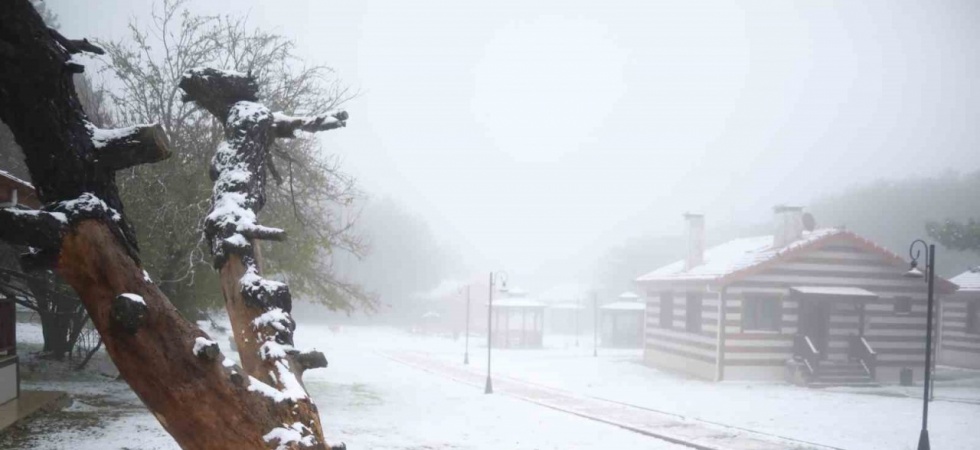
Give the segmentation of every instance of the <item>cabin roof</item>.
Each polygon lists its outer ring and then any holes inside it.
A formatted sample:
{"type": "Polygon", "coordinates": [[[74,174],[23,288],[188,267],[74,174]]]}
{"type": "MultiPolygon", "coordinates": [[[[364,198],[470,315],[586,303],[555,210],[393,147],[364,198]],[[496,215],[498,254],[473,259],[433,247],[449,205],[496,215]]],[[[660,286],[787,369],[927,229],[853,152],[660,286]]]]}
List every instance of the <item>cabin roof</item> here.
{"type": "MultiPolygon", "coordinates": [[[[747,238],[736,239],[711,248],[705,251],[703,263],[685,271],[685,260],[680,260],[657,269],[636,279],[638,283],[690,282],[718,284],[727,284],[741,279],[806,252],[815,250],[833,241],[843,241],[869,252],[877,254],[899,267],[907,267],[908,263],[905,259],[885,248],[852,232],[836,228],[825,228],[803,233],[801,238],[785,246],[778,248],[773,248],[773,236],[769,235],[747,238]]],[[[956,285],[945,279],[937,277],[937,291],[946,294],[957,291],[956,285]]],[[[980,289],[980,277],[978,277],[978,289],[980,289]]]]}
{"type": "Polygon", "coordinates": [[[838,229],[822,229],[804,233],[802,238],[782,248],[773,248],[773,239],[772,235],[735,239],[706,250],[703,263],[685,271],[685,259],[680,260],[657,269],[638,278],[638,282],[653,281],[714,281],[731,274],[777,258],[799,248],[843,232],[838,229]]]}
{"type": "Polygon", "coordinates": [[[32,184],[24,180],[17,177],[10,173],[0,169],[0,203],[5,203],[10,201],[9,194],[11,190],[18,190],[18,203],[36,209],[40,208],[41,204],[37,197],[35,190],[32,184]]]}
{"type": "Polygon", "coordinates": [[[959,286],[959,292],[980,292],[980,267],[974,267],[950,279],[951,282],[959,286]]]}

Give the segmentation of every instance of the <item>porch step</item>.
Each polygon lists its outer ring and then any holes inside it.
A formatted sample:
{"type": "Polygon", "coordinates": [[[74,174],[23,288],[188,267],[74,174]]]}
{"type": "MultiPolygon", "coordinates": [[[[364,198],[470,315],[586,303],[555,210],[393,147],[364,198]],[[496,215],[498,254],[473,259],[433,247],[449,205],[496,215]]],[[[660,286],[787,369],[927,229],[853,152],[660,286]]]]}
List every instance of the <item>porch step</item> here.
{"type": "Polygon", "coordinates": [[[835,387],[839,386],[856,387],[874,387],[879,386],[863,367],[860,362],[844,361],[822,361],[817,368],[816,373],[807,384],[808,387],[815,388],[835,387]]]}

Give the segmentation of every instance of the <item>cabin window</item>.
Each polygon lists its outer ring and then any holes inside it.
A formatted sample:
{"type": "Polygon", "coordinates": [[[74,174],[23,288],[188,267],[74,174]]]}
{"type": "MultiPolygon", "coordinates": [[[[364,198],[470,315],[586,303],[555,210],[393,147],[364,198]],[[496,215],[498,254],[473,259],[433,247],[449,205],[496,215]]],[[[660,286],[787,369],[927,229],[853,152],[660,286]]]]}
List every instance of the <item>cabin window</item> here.
{"type": "Polygon", "coordinates": [[[701,331],[702,323],[702,312],[703,294],[699,292],[687,292],[686,299],[685,328],[687,332],[697,333],[701,331]]]}
{"type": "Polygon", "coordinates": [[[661,328],[671,328],[673,324],[673,297],[671,292],[662,292],[660,295],[659,323],[661,328]]]}
{"type": "Polygon", "coordinates": [[[776,296],[753,296],[742,299],[742,327],[743,331],[781,331],[782,311],[782,302],[780,297],[776,296]]]}
{"type": "Polygon", "coordinates": [[[980,334],[980,301],[966,301],[967,307],[966,330],[969,333],[980,334]]]}
{"type": "Polygon", "coordinates": [[[907,315],[911,313],[911,297],[899,297],[895,299],[894,309],[894,313],[898,315],[907,315]]]}

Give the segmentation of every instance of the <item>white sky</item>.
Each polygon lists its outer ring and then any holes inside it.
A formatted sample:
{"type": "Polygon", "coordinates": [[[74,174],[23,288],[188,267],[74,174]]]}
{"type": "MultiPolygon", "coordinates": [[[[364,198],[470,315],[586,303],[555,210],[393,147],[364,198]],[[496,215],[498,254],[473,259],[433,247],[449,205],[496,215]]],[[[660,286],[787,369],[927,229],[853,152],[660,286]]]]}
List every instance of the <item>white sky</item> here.
{"type": "MultiPolygon", "coordinates": [[[[706,211],[709,223],[767,221],[770,207],[778,203],[805,203],[816,195],[874,179],[977,169],[980,57],[973,47],[980,37],[978,3],[967,1],[716,2],[586,1],[195,1],[191,7],[204,12],[249,13],[253,24],[293,37],[306,60],[330,64],[344,81],[365,93],[347,105],[351,115],[348,128],[323,136],[325,146],[346,156],[346,166],[373,196],[391,195],[431,222],[436,231],[491,268],[530,273],[544,265],[567,262],[591,246],[613,243],[639,233],[679,233],[682,211],[706,211]]],[[[71,37],[121,38],[129,17],[148,17],[148,0],[47,0],[71,37]]]]}

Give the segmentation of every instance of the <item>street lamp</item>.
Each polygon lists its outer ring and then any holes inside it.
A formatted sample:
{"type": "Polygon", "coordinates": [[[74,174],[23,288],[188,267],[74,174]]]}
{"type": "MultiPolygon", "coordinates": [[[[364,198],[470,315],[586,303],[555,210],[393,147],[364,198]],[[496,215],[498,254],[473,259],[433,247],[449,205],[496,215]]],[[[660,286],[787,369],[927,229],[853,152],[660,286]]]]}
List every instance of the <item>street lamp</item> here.
{"type": "Polygon", "coordinates": [[[594,349],[593,356],[597,358],[598,333],[599,324],[598,301],[598,296],[596,292],[593,292],[594,319],[594,349]]]}
{"type": "Polygon", "coordinates": [[[927,244],[922,239],[917,239],[910,244],[909,253],[911,259],[910,270],[903,275],[912,278],[921,278],[925,277],[928,284],[927,297],[927,321],[926,352],[924,376],[922,427],[918,444],[918,450],[930,450],[930,444],[927,427],[930,390],[932,347],[932,331],[934,296],[935,264],[935,253],[936,249],[934,244],[927,244]],[[920,249],[915,249],[918,243],[926,252],[926,260],[925,273],[918,268],[918,259],[921,253],[920,249]]]}
{"type": "Polygon", "coordinates": [[[488,363],[487,364],[487,375],[485,389],[485,394],[493,394],[491,375],[491,364],[492,342],[492,318],[493,294],[496,278],[501,278],[502,286],[502,290],[506,290],[507,275],[506,272],[499,271],[496,274],[490,271],[489,280],[489,298],[488,305],[487,352],[488,363]]]}

